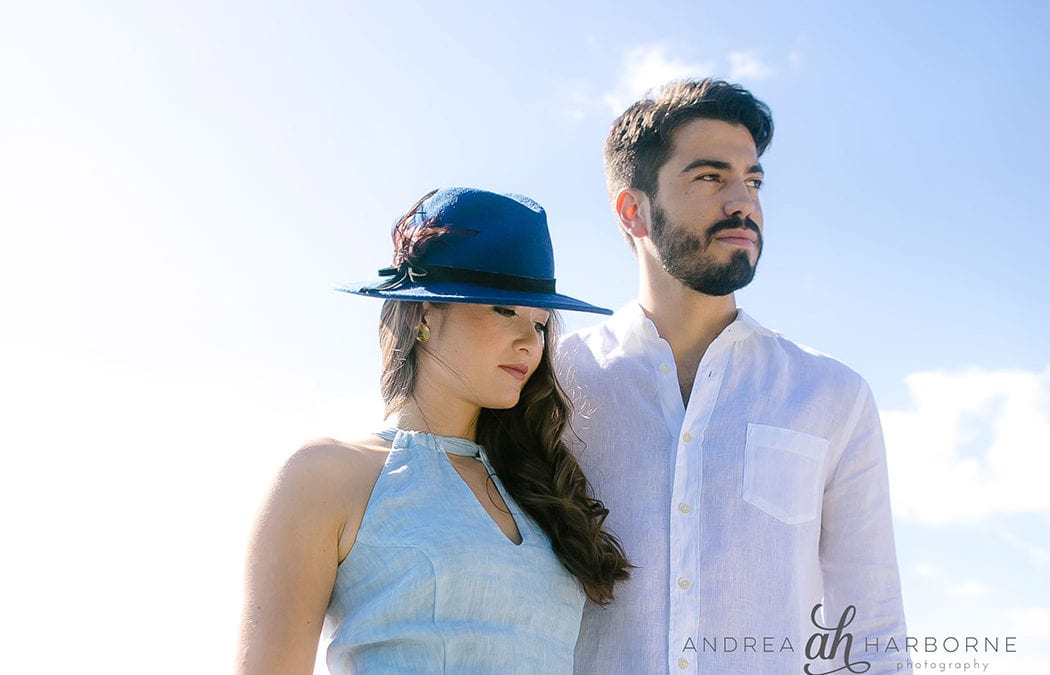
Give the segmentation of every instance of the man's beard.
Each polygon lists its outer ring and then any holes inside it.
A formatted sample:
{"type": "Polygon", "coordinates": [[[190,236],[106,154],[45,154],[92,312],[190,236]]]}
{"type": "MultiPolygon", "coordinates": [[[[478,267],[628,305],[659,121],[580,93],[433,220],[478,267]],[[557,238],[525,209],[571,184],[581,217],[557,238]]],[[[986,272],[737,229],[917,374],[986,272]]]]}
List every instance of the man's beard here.
{"type": "Polygon", "coordinates": [[[705,231],[702,239],[669,222],[665,213],[653,200],[652,223],[650,237],[659,255],[663,269],[686,286],[706,295],[725,296],[747,285],[753,279],[762,250],[762,235],[756,223],[750,219],[727,218],[716,222],[705,231]],[[725,229],[751,229],[757,236],[757,256],[754,266],[750,261],[746,250],[735,251],[726,263],[717,262],[707,251],[717,233],[725,229]]]}

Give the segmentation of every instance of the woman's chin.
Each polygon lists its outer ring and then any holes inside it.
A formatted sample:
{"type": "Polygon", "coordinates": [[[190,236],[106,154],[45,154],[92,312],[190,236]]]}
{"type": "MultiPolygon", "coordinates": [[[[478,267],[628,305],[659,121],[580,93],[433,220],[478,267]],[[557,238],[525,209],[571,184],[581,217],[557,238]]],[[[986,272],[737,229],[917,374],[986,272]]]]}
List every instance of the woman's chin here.
{"type": "Polygon", "coordinates": [[[502,397],[488,401],[483,407],[495,410],[507,410],[516,406],[520,400],[520,393],[513,396],[502,397]]]}

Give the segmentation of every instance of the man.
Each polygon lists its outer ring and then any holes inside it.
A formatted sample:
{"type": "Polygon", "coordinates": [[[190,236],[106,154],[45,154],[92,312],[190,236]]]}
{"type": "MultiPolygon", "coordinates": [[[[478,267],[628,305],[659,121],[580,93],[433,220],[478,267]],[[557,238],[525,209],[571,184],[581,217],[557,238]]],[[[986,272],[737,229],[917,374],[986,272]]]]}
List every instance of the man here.
{"type": "Polygon", "coordinates": [[[895,673],[903,645],[904,623],[892,531],[884,448],[877,409],[865,381],[837,361],[801,347],[763,327],[736,307],[733,292],[750,282],[763,249],[760,157],[772,138],[770,110],[743,88],[714,79],[668,85],[655,98],[635,102],[613,125],[604,148],[607,181],[614,214],[639,263],[639,297],[603,324],[568,336],[561,350],[562,366],[578,413],[573,427],[584,443],[577,456],[610,512],[607,524],[621,539],[635,569],[609,609],[588,606],[577,647],[577,673],[692,673],[736,675],[845,672],[895,673]]]}

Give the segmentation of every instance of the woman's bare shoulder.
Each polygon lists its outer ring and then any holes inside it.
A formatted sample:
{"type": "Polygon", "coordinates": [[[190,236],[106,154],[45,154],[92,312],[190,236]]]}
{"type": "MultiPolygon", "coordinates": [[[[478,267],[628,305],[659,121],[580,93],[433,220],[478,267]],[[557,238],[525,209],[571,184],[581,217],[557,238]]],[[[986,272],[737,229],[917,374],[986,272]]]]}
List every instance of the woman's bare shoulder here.
{"type": "Polygon", "coordinates": [[[352,441],[343,441],[330,438],[317,438],[306,443],[293,454],[291,460],[311,462],[351,462],[360,460],[371,461],[378,455],[384,455],[389,452],[392,443],[376,435],[368,435],[352,441]]]}
{"type": "Polygon", "coordinates": [[[278,481],[289,480],[310,484],[314,489],[328,486],[345,488],[347,483],[354,484],[363,479],[374,481],[386,460],[391,444],[378,436],[370,435],[348,442],[327,438],[319,438],[307,442],[289,457],[279,475],[278,481]]]}
{"type": "Polygon", "coordinates": [[[314,513],[319,517],[335,516],[337,520],[338,560],[342,561],[353,546],[371,494],[390,452],[391,442],[376,436],[367,436],[348,443],[328,438],[316,439],[306,444],[290,457],[278,479],[279,485],[285,475],[294,485],[292,491],[311,501],[315,507],[314,513]]]}

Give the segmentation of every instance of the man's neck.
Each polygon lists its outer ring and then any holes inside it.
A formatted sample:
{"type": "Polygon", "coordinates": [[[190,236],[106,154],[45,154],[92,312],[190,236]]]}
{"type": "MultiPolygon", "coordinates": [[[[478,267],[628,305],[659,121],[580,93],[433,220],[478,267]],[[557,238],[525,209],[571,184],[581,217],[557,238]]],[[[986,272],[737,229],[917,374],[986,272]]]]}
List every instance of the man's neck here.
{"type": "Polygon", "coordinates": [[[687,403],[698,366],[709,346],[726,327],[736,319],[737,313],[734,295],[710,296],[694,291],[663,273],[654,279],[641,276],[638,301],[644,312],[655,325],[660,336],[670,345],[676,364],[683,401],[687,403]]]}

